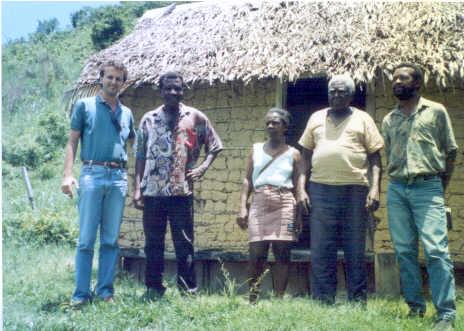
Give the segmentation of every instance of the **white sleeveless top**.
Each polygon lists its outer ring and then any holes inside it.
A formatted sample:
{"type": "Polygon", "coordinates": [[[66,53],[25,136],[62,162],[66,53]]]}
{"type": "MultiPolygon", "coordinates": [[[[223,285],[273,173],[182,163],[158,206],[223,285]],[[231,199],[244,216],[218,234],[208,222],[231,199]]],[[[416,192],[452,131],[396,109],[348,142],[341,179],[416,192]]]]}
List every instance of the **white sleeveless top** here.
{"type": "Polygon", "coordinates": [[[258,176],[260,170],[273,158],[264,151],[264,143],[255,143],[253,146],[253,174],[252,172],[253,187],[257,188],[264,185],[270,185],[278,187],[283,187],[291,189],[293,188],[293,182],[292,178],[293,172],[293,165],[294,161],[293,157],[295,149],[291,147],[285,152],[280,155],[258,176]]]}

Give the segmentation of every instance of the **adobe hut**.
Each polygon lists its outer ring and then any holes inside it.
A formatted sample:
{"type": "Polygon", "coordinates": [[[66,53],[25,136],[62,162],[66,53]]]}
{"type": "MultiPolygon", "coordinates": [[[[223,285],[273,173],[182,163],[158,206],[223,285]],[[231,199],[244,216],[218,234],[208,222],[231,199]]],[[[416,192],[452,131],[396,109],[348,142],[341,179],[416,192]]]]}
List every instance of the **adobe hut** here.
{"type": "MultiPolygon", "coordinates": [[[[246,252],[247,236],[235,223],[246,158],[252,143],[265,139],[263,116],[271,106],[285,107],[292,113],[294,121],[289,134],[289,143],[295,144],[311,113],[327,104],[327,80],[332,74],[349,72],[358,84],[355,103],[370,113],[378,124],[396,102],[391,93],[390,80],[393,66],[401,62],[416,62],[425,69],[426,87],[423,94],[445,105],[450,113],[459,145],[464,148],[464,9],[463,3],[357,3],[255,2],[234,1],[194,3],[158,9],[147,12],[139,21],[132,33],[114,45],[92,56],[85,65],[71,100],[97,92],[97,67],[105,58],[117,58],[127,65],[130,75],[122,95],[123,102],[132,108],[137,122],[148,111],[161,104],[156,85],[159,75],[168,70],[178,70],[183,74],[189,87],[184,103],[202,109],[212,121],[226,147],[195,191],[196,213],[195,217],[196,247],[205,260],[211,251],[246,252]]],[[[448,204],[453,210],[455,228],[449,235],[451,252],[458,268],[464,265],[464,170],[462,153],[460,153],[452,182],[447,193],[448,204]]],[[[143,258],[143,234],[140,211],[134,210],[128,197],[120,241],[127,267],[133,258],[143,258]]],[[[387,226],[384,193],[380,210],[377,214],[382,221],[378,226],[373,249],[377,257],[384,252],[392,252],[387,226]]],[[[223,259],[232,256],[247,259],[244,254],[222,254],[223,259]]],[[[129,170],[131,175],[134,171],[132,159],[129,170]]],[[[300,248],[307,245],[303,237],[300,248]]]]}

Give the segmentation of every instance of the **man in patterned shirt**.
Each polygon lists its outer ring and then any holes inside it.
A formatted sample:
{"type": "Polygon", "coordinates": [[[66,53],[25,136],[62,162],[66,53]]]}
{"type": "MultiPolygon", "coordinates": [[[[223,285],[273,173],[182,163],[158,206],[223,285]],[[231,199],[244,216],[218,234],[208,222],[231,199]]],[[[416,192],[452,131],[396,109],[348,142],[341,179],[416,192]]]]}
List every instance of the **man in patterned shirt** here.
{"type": "Polygon", "coordinates": [[[455,288],[452,263],[449,257],[447,227],[444,200],[444,193],[452,174],[457,150],[457,146],[453,132],[450,119],[444,106],[421,97],[419,92],[423,79],[422,69],[413,64],[402,64],[394,68],[392,90],[400,102],[384,119],[382,125],[387,161],[387,168],[390,179],[387,194],[387,207],[390,232],[399,264],[402,289],[406,301],[410,308],[410,316],[423,316],[426,308],[422,293],[422,278],[418,262],[418,239],[423,243],[433,302],[438,312],[437,330],[450,330],[456,315],[455,300],[455,288]]]}
{"type": "Polygon", "coordinates": [[[159,82],[160,92],[165,104],[145,114],[141,121],[137,136],[134,203],[137,208],[143,209],[143,219],[145,238],[146,270],[145,279],[147,290],[145,297],[149,300],[162,296],[166,290],[161,281],[164,268],[164,254],[167,219],[169,218],[171,231],[177,259],[178,288],[190,294],[196,292],[196,284],[193,260],[194,249],[193,212],[193,182],[199,180],[204,174],[222,149],[222,143],[207,117],[197,109],[182,104],[184,84],[182,76],[175,72],[168,72],[160,77],[159,82]],[[195,167],[203,145],[206,156],[201,165],[195,167]]]}

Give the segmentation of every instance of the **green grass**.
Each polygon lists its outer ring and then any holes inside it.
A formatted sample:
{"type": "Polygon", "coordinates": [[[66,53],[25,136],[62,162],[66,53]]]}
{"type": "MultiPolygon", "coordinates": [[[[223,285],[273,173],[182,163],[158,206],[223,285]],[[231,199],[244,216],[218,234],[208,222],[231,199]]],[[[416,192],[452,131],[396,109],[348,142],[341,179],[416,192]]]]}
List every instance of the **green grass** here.
{"type": "MultiPolygon", "coordinates": [[[[4,246],[4,330],[11,330],[390,330],[427,330],[432,328],[434,308],[429,304],[426,319],[406,319],[407,307],[400,299],[390,299],[370,298],[366,310],[347,304],[342,304],[332,308],[319,305],[306,298],[263,299],[255,306],[249,305],[245,297],[236,294],[230,290],[224,295],[202,293],[194,298],[181,297],[171,282],[164,299],[153,303],[143,303],[140,298],[144,290],[143,285],[134,280],[128,274],[119,274],[116,283],[116,304],[108,304],[101,302],[94,302],[79,310],[72,310],[69,305],[69,299],[73,288],[74,266],[74,249],[69,246],[51,245],[40,246],[11,244],[7,242],[4,246]]],[[[464,313],[464,299],[462,294],[458,301],[458,315],[464,313]]],[[[464,319],[459,315],[456,325],[456,330],[464,330],[464,319]]]]}

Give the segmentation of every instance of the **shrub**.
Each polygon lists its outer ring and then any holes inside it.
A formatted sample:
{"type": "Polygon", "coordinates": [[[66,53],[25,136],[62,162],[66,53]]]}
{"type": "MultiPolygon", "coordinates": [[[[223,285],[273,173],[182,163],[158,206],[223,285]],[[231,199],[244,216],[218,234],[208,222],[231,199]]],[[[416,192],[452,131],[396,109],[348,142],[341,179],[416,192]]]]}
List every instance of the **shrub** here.
{"type": "Polygon", "coordinates": [[[86,24],[89,24],[91,20],[94,10],[90,7],[87,6],[71,14],[71,21],[73,28],[77,28],[86,24]]]}
{"type": "Polygon", "coordinates": [[[51,18],[53,19],[45,20],[39,20],[38,25],[36,31],[37,34],[43,34],[47,35],[57,31],[59,24],[59,22],[57,18],[51,18]]]}
{"type": "Polygon", "coordinates": [[[95,49],[99,50],[103,49],[107,47],[117,40],[123,35],[124,31],[123,21],[121,18],[113,16],[110,12],[108,15],[103,16],[100,20],[96,22],[92,28],[91,35],[91,39],[95,49]]]}
{"type": "Polygon", "coordinates": [[[53,164],[47,164],[49,163],[42,165],[38,170],[38,174],[41,180],[48,180],[53,178],[56,174],[56,166],[53,164]]]}
{"type": "Polygon", "coordinates": [[[21,138],[11,136],[6,139],[3,148],[3,156],[4,160],[13,166],[25,166],[31,169],[35,169],[45,163],[54,159],[62,152],[67,140],[67,120],[65,114],[55,113],[50,112],[41,115],[38,124],[38,128],[30,128],[20,132],[21,138]]]}
{"type": "Polygon", "coordinates": [[[46,209],[38,211],[30,211],[22,212],[19,216],[17,222],[19,222],[20,232],[24,239],[41,244],[48,243],[53,243],[74,244],[78,235],[77,224],[75,220],[71,220],[68,215],[63,212],[46,209]]]}
{"type": "Polygon", "coordinates": [[[13,166],[17,167],[22,166],[26,166],[33,169],[37,167],[43,160],[41,146],[32,139],[27,139],[31,136],[26,134],[23,138],[25,138],[24,141],[20,141],[16,140],[3,145],[3,152],[4,160],[13,166]]]}
{"type": "Polygon", "coordinates": [[[20,177],[21,171],[20,173],[20,168],[16,168],[10,165],[9,163],[3,162],[2,165],[2,173],[3,179],[7,180],[12,180],[17,178],[20,177]]]}
{"type": "Polygon", "coordinates": [[[42,146],[45,154],[44,157],[49,159],[53,159],[55,157],[57,152],[61,152],[67,141],[67,121],[66,116],[62,113],[47,113],[40,118],[39,123],[40,131],[36,139],[38,143],[42,146]]]}

